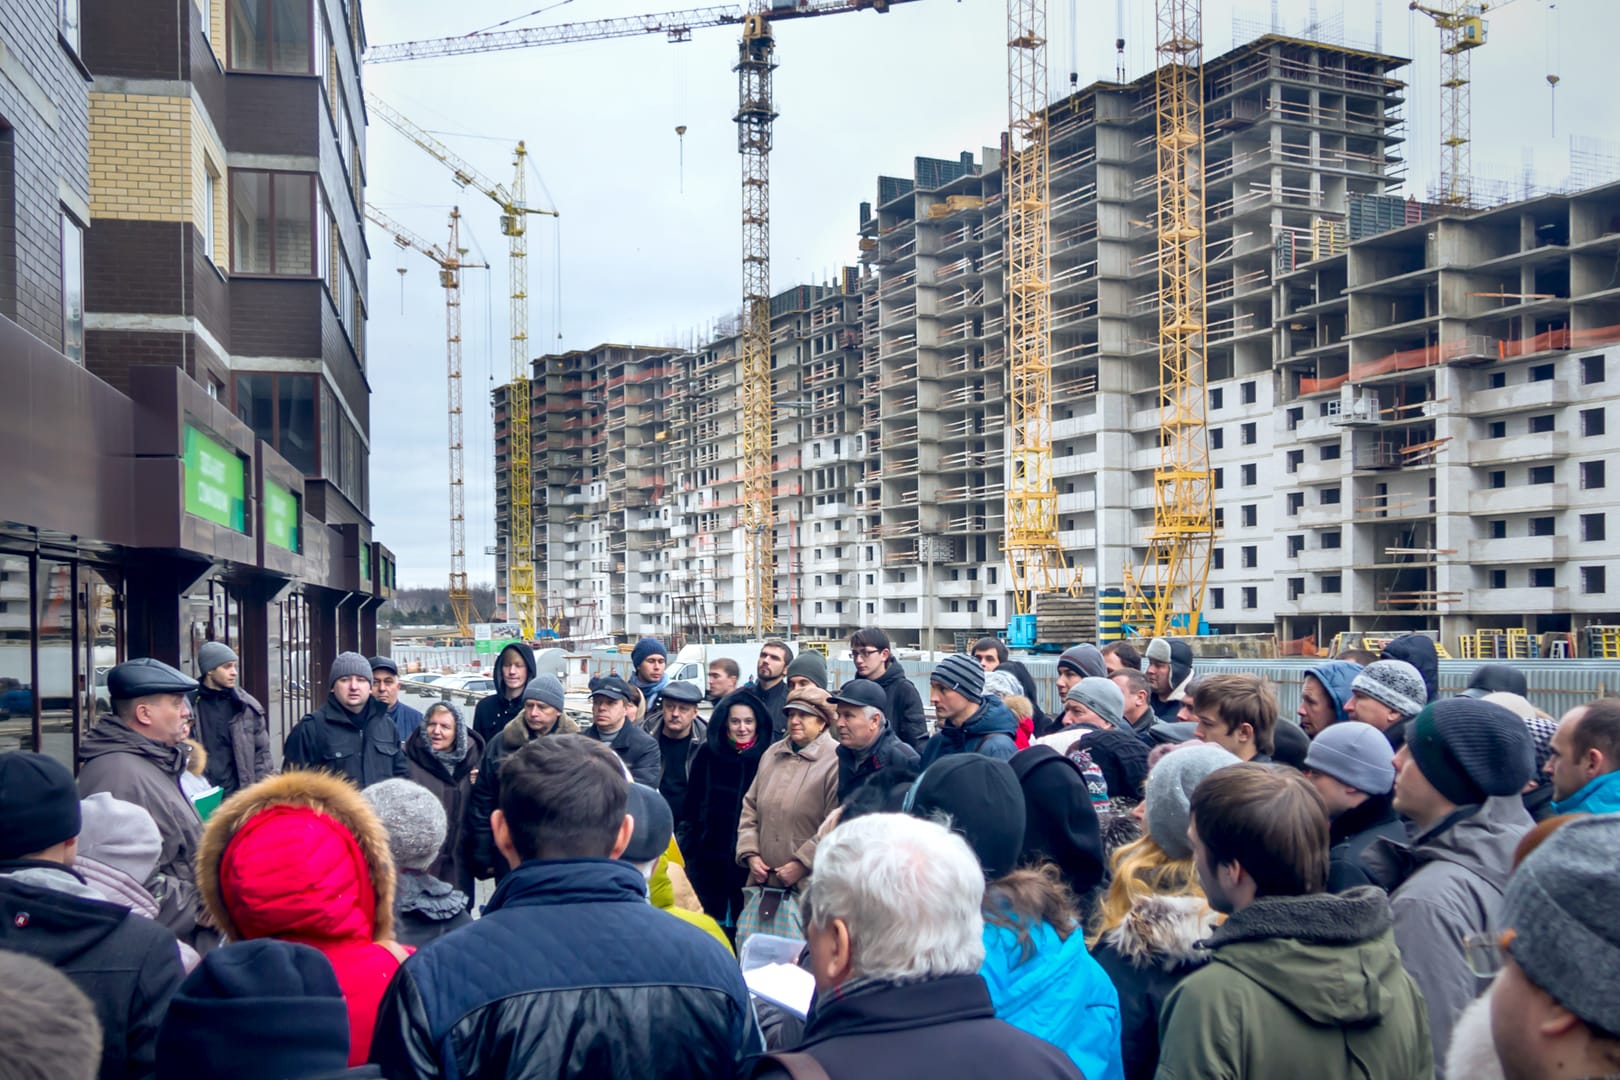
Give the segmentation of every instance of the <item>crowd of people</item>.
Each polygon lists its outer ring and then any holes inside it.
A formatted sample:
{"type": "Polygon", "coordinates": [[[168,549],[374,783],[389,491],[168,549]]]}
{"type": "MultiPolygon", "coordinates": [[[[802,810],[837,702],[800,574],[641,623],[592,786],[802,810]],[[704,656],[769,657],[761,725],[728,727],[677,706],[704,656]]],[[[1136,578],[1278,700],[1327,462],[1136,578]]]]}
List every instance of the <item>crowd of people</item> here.
{"type": "Polygon", "coordinates": [[[938,660],[926,677],[934,724],[884,632],[868,627],[849,640],[856,678],[833,687],[822,655],[768,640],[749,680],[730,659],[710,664],[706,691],[669,677],[663,643],[637,641],[627,674],[592,677],[588,721],[568,716],[563,687],[522,643],[506,646],[471,720],[446,701],[419,712],[400,700],[400,669],[389,657],[336,656],[326,701],[289,732],[276,770],[262,706],[238,686],[237,656],[219,642],[199,649],[197,678],[150,658],[120,664],[107,675],[111,709],[79,741],[77,775],[47,754],[0,755],[0,1076],[277,1078],[1022,1076],[1130,1080],[1152,1077],[1577,1078],[1620,1076],[1620,948],[1611,906],[1620,853],[1620,698],[1581,702],[1556,719],[1532,705],[1522,670],[1482,664],[1459,696],[1440,695],[1433,639],[1408,634],[1382,650],[1326,660],[1303,673],[1296,716],[1281,716],[1276,689],[1259,675],[1203,672],[1186,640],[1076,645],[1058,657],[1053,711],[1032,676],[995,637],[938,660]],[[756,934],[802,943],[796,963],[816,989],[807,1013],[751,996],[737,958],[756,934]],[[489,878],[494,895],[475,911],[476,883],[489,878]]]}

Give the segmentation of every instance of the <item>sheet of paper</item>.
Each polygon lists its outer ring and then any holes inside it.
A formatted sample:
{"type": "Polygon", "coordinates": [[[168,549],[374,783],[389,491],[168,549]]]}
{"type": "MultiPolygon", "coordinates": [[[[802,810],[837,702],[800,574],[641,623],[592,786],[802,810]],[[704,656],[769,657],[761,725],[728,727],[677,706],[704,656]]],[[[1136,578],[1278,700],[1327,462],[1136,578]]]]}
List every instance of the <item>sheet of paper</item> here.
{"type": "Polygon", "coordinates": [[[815,988],[814,976],[795,965],[783,963],[773,963],[744,972],[745,982],[752,993],[802,1018],[807,1016],[815,988]]]}

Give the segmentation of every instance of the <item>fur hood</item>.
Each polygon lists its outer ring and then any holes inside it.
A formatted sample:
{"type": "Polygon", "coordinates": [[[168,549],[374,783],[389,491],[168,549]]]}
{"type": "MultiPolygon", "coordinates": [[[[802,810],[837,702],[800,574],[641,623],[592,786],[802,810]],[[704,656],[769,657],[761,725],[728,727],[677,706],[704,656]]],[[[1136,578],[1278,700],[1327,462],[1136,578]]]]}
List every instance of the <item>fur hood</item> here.
{"type": "Polygon", "coordinates": [[[1170,971],[1187,963],[1200,964],[1208,961],[1211,953],[1197,946],[1212,933],[1220,918],[1201,896],[1163,896],[1150,894],[1137,899],[1121,924],[1103,934],[1103,940],[1138,969],[1156,965],[1170,971]]]}
{"type": "Polygon", "coordinates": [[[185,769],[193,776],[202,777],[205,771],[208,757],[203,745],[197,740],[188,738],[183,742],[191,748],[185,769]]]}
{"type": "MultiPolygon", "coordinates": [[[[207,821],[197,859],[197,882],[208,911],[219,930],[232,940],[241,940],[240,933],[227,908],[220,885],[221,866],[225,850],[238,831],[254,816],[277,806],[303,807],[332,818],[355,838],[374,887],[373,940],[390,942],[394,936],[395,873],[386,831],[363,794],[345,779],[319,770],[291,770],[247,787],[225,801],[207,821]]],[[[286,872],[284,867],[266,867],[266,873],[286,872]]]]}

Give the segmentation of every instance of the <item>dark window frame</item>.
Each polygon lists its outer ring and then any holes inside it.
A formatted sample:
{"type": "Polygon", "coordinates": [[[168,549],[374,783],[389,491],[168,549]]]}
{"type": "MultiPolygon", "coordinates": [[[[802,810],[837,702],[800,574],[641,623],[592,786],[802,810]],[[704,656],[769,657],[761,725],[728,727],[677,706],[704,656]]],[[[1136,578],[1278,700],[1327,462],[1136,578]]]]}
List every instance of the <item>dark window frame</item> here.
{"type": "Polygon", "coordinates": [[[324,279],[322,264],[320,215],[322,211],[318,173],[292,170],[228,168],[228,241],[230,246],[228,263],[232,277],[316,281],[324,279]],[[276,256],[279,245],[275,242],[276,202],[276,185],[273,179],[278,176],[294,176],[306,178],[309,184],[309,218],[310,272],[298,274],[282,273],[276,271],[276,256]],[[269,271],[237,270],[237,260],[235,218],[237,178],[246,174],[264,175],[270,178],[268,186],[268,209],[271,239],[269,271]]]}
{"type": "Polygon", "coordinates": [[[233,73],[320,78],[316,60],[317,36],[315,30],[315,0],[298,0],[303,3],[306,17],[306,41],[308,60],[306,70],[278,70],[273,67],[257,68],[241,68],[236,65],[234,50],[233,14],[238,5],[249,3],[260,8],[265,16],[265,22],[268,32],[267,56],[273,57],[275,52],[274,19],[270,10],[277,0],[227,0],[225,38],[226,70],[233,73]]]}

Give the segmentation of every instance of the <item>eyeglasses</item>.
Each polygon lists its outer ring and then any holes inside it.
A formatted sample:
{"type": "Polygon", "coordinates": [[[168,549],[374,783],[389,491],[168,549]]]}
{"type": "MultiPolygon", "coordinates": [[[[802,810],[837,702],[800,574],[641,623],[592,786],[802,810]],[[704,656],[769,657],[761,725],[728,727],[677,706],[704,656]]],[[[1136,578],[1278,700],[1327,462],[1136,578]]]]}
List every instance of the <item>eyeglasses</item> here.
{"type": "Polygon", "coordinates": [[[1514,930],[1470,933],[1463,937],[1465,958],[1471,972],[1477,977],[1484,979],[1492,978],[1504,967],[1508,954],[1508,946],[1515,937],[1514,930]]]}
{"type": "Polygon", "coordinates": [[[856,657],[866,658],[879,655],[883,650],[875,648],[866,647],[852,650],[852,655],[856,657]]]}

